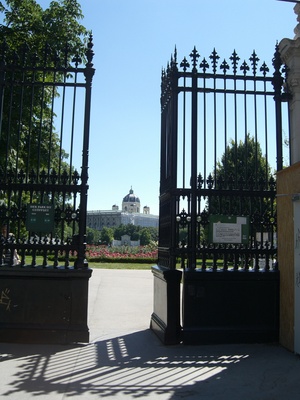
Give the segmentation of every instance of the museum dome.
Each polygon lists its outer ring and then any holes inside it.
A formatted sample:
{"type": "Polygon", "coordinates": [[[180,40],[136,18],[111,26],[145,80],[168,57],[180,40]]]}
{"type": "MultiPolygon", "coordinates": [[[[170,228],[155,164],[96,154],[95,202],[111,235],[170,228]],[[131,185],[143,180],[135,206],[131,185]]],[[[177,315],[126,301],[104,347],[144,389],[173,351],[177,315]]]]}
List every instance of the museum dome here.
{"type": "Polygon", "coordinates": [[[137,197],[134,193],[132,187],[129,192],[123,199],[123,204],[124,202],[127,203],[140,203],[140,201],[139,197],[137,197]]]}
{"type": "Polygon", "coordinates": [[[140,199],[134,193],[132,187],[131,188],[129,192],[123,199],[122,206],[122,210],[123,212],[136,213],[140,213],[140,199]]]}

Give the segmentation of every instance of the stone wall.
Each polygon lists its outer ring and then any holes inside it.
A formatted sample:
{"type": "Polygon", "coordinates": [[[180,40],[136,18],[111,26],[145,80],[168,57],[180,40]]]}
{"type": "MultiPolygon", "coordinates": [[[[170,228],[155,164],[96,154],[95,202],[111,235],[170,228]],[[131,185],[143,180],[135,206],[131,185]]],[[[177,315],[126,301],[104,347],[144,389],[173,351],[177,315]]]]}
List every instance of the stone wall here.
{"type": "Polygon", "coordinates": [[[294,351],[294,231],[293,208],[293,203],[292,199],[294,194],[300,193],[300,162],[284,169],[277,174],[277,209],[278,231],[278,259],[280,274],[280,343],[289,350],[294,351]]]}

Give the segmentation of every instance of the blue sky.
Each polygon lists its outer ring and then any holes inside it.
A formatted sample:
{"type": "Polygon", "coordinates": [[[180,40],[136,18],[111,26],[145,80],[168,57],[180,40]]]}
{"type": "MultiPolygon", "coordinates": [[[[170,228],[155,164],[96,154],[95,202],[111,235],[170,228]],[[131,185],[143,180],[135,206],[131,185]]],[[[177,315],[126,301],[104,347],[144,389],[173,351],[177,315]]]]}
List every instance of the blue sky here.
{"type": "MultiPolygon", "coordinates": [[[[261,61],[266,61],[270,68],[276,42],[286,37],[293,38],[293,30],[297,23],[293,8],[295,4],[273,0],[218,0],[212,1],[206,0],[80,0],[84,17],[83,24],[94,33],[94,64],[96,71],[93,84],[90,149],[89,190],[88,210],[110,210],[113,204],[121,205],[122,199],[128,192],[131,187],[141,200],[141,206],[149,206],[152,214],[158,214],[160,142],[160,85],[161,71],[167,64],[176,44],[179,61],[189,54],[195,45],[201,57],[208,57],[215,47],[221,59],[228,59],[235,48],[241,59],[248,60],[254,48],[261,61]]],[[[39,0],[43,7],[49,4],[49,0],[39,0]]]]}

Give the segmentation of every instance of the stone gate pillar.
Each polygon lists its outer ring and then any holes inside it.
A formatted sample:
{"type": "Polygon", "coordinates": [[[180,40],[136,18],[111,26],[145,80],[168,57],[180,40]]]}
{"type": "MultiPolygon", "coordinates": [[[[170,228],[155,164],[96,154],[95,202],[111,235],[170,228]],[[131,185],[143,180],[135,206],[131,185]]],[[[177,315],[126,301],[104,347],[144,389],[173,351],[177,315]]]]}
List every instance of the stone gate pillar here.
{"type": "Polygon", "coordinates": [[[278,250],[278,262],[280,273],[280,330],[279,339],[281,344],[289,350],[294,351],[295,333],[295,264],[295,257],[294,250],[296,246],[294,231],[294,200],[297,193],[300,193],[300,161],[278,172],[277,177],[277,216],[278,250]]]}
{"type": "MultiPolygon", "coordinates": [[[[287,83],[289,91],[292,95],[292,96],[289,102],[290,122],[290,134],[289,138],[290,146],[290,161],[292,165],[300,161],[300,37],[294,40],[288,39],[284,39],[280,42],[279,49],[282,60],[287,66],[289,70],[287,83]]],[[[299,6],[299,12],[300,10],[300,3],[299,6]]]]}
{"type": "MultiPolygon", "coordinates": [[[[280,273],[280,343],[287,348],[292,351],[298,352],[296,343],[300,334],[297,330],[297,321],[300,315],[298,315],[300,308],[296,301],[300,287],[300,279],[297,287],[298,256],[297,249],[299,245],[298,235],[295,234],[300,221],[295,221],[295,202],[299,200],[300,186],[300,23],[294,29],[295,35],[294,39],[283,39],[279,45],[279,49],[282,61],[288,66],[288,90],[291,95],[289,102],[290,134],[289,136],[290,148],[290,165],[277,173],[277,207],[278,229],[278,258],[280,273]]],[[[298,16],[297,20],[300,21],[300,4],[296,4],[294,11],[298,16]]]]}

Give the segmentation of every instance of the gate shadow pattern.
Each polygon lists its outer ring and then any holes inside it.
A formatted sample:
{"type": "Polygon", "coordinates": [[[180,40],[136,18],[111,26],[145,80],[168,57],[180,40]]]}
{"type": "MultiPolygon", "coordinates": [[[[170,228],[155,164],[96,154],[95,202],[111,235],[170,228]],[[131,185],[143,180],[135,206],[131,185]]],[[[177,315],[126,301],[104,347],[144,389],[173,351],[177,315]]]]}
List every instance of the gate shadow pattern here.
{"type": "MultiPolygon", "coordinates": [[[[243,386],[249,391],[259,384],[262,390],[272,391],[286,381],[289,371],[300,372],[300,360],[296,357],[277,346],[254,345],[250,346],[237,345],[217,346],[200,346],[192,347],[179,345],[168,347],[162,346],[157,339],[149,330],[97,341],[88,345],[66,346],[46,346],[0,345],[0,349],[4,352],[1,359],[3,372],[6,363],[13,362],[17,365],[7,379],[2,380],[2,396],[10,396],[28,392],[34,396],[49,394],[73,396],[80,395],[111,398],[120,395],[130,398],[144,398],[154,395],[158,398],[191,398],[191,396],[208,393],[221,395],[226,391],[243,386]],[[274,365],[272,354],[280,360],[278,356],[285,357],[285,363],[274,365]],[[270,370],[263,371],[264,367],[270,370]]],[[[293,393],[291,386],[288,390],[293,393]]]]}

